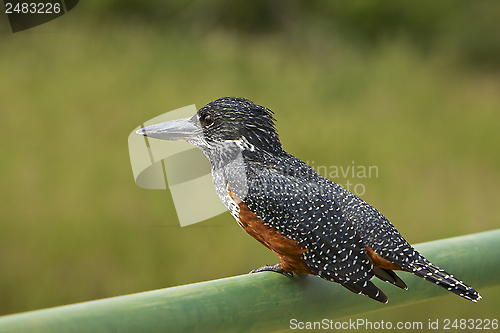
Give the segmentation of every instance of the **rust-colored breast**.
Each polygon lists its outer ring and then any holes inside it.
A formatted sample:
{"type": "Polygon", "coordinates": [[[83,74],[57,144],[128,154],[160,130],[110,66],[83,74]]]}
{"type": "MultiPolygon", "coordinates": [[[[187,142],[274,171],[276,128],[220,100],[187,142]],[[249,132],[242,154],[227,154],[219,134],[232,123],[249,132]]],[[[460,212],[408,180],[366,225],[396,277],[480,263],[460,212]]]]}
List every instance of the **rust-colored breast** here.
{"type": "Polygon", "coordinates": [[[228,194],[239,207],[239,223],[247,233],[256,239],[279,256],[284,271],[290,273],[305,273],[315,275],[307,264],[302,258],[302,254],[308,250],[303,247],[296,241],[283,236],[280,232],[262,221],[249,208],[243,201],[234,194],[228,186],[228,194]]]}
{"type": "Polygon", "coordinates": [[[370,258],[372,261],[374,268],[380,268],[392,270],[403,270],[401,267],[383,258],[376,253],[375,253],[371,247],[367,246],[366,247],[366,253],[370,258]]]}

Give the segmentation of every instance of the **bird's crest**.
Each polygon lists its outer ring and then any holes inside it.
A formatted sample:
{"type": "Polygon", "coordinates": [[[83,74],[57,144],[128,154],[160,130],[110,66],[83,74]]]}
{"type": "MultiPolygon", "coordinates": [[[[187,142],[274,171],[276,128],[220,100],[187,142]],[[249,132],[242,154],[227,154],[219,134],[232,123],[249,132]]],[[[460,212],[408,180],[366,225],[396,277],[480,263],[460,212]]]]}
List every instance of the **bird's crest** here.
{"type": "Polygon", "coordinates": [[[275,120],[271,110],[262,106],[258,105],[247,99],[238,97],[223,97],[212,102],[201,108],[198,112],[199,119],[203,129],[204,137],[209,143],[213,143],[229,141],[237,141],[243,146],[264,150],[271,152],[282,151],[281,146],[275,126],[275,120]]]}

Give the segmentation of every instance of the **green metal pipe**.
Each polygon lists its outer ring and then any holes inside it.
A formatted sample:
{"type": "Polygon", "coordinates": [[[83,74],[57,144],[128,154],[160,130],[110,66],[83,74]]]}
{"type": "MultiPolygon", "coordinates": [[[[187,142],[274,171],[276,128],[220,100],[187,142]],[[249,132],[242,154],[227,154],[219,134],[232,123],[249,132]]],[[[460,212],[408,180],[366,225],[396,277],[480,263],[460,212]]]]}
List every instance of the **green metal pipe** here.
{"type": "MultiPolygon", "coordinates": [[[[375,282],[389,298],[389,304],[381,304],[362,296],[353,294],[339,285],[311,276],[289,278],[272,272],[262,272],[152,291],[0,317],[0,332],[192,332],[269,332],[287,329],[291,318],[302,318],[308,321],[320,321],[324,318],[335,319],[402,305],[451,294],[443,289],[408,273],[400,273],[410,289],[405,291],[383,282],[375,282]]],[[[414,247],[435,264],[452,273],[479,291],[484,288],[500,284],[500,229],[491,231],[419,244],[414,247]]],[[[457,302],[469,302],[455,296],[457,302]]]]}

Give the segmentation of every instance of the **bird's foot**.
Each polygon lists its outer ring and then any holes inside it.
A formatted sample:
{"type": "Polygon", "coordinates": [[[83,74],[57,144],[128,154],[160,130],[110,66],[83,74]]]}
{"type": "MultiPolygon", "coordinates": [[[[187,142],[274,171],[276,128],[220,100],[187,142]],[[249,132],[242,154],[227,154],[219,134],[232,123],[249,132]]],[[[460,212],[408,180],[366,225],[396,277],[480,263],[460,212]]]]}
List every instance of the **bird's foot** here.
{"type": "Polygon", "coordinates": [[[293,277],[293,273],[291,272],[285,272],[281,264],[282,263],[278,263],[274,265],[265,265],[259,268],[253,270],[248,273],[254,273],[266,271],[271,271],[279,273],[288,277],[293,277]]]}

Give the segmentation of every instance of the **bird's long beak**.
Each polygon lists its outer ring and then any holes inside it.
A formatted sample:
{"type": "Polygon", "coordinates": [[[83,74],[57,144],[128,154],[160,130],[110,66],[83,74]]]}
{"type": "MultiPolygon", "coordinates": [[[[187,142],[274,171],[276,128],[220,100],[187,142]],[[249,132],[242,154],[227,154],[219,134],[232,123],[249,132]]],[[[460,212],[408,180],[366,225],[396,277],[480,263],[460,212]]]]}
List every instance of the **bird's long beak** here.
{"type": "Polygon", "coordinates": [[[145,127],[140,129],[136,131],[137,134],[142,135],[153,138],[165,140],[170,140],[175,141],[180,140],[189,141],[194,139],[202,133],[201,125],[198,120],[197,115],[192,116],[194,117],[175,120],[161,123],[145,127]]]}

